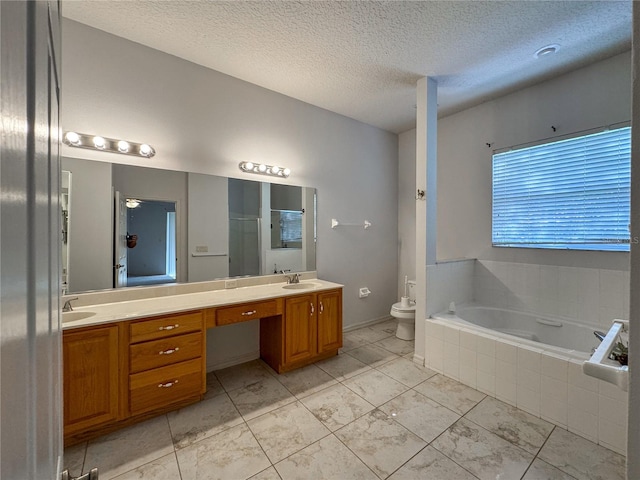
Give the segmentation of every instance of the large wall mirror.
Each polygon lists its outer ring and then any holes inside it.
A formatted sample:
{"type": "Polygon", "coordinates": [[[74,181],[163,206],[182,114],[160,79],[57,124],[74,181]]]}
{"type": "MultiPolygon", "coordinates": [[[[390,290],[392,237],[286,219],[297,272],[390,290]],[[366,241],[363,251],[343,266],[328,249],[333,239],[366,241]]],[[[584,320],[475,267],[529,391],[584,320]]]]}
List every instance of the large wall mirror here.
{"type": "Polygon", "coordinates": [[[316,192],[314,188],[274,184],[263,182],[62,157],[62,168],[73,180],[73,187],[69,180],[65,200],[68,206],[66,241],[63,245],[63,257],[66,261],[65,278],[68,293],[146,285],[203,281],[232,277],[263,275],[277,273],[316,270],[316,192]]]}

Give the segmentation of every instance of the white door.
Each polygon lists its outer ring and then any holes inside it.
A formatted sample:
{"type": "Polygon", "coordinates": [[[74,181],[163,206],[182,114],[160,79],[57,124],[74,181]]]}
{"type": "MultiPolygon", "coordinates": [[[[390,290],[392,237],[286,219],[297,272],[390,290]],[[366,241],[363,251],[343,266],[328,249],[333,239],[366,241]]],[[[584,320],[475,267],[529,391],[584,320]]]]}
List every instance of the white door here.
{"type": "Polygon", "coordinates": [[[114,271],[114,287],[119,288],[127,286],[127,213],[126,198],[123,198],[119,191],[115,191],[115,207],[114,234],[115,238],[114,271]]]}
{"type": "Polygon", "coordinates": [[[57,2],[0,2],[0,158],[0,246],[0,478],[8,480],[50,480],[59,478],[62,467],[62,431],[61,386],[60,267],[61,249],[59,127],[59,83],[60,19],[57,2]]]}

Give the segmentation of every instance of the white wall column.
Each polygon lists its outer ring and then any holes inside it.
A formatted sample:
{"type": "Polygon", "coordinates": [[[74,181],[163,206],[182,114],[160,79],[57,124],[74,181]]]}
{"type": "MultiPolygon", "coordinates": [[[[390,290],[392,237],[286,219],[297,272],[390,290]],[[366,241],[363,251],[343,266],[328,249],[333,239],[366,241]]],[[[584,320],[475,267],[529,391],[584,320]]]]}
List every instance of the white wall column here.
{"type": "Polygon", "coordinates": [[[437,83],[434,78],[424,77],[417,81],[416,159],[416,184],[417,190],[425,190],[425,197],[421,200],[417,200],[416,209],[416,318],[415,330],[416,334],[414,360],[418,363],[424,363],[425,355],[425,326],[427,298],[427,273],[426,266],[436,262],[437,196],[437,83]]]}

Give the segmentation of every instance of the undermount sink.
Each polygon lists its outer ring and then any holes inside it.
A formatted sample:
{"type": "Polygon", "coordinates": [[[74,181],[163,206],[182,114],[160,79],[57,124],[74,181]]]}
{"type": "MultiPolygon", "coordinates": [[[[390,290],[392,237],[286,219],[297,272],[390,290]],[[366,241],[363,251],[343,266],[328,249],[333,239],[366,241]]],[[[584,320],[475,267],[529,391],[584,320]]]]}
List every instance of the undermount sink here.
{"type": "Polygon", "coordinates": [[[69,312],[62,312],[62,322],[64,323],[81,320],[94,316],[97,313],[85,311],[83,312],[77,311],[71,311],[69,312]]]}
{"type": "Polygon", "coordinates": [[[299,290],[303,290],[316,288],[319,284],[315,283],[294,283],[292,284],[287,284],[282,286],[283,289],[299,290]]]}

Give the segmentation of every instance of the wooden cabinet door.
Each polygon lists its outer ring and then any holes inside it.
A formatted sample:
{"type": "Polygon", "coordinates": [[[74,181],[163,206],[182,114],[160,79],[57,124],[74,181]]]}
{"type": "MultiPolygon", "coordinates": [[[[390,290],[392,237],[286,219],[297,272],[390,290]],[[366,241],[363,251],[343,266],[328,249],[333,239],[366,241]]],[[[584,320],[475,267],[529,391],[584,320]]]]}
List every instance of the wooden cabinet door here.
{"type": "Polygon", "coordinates": [[[337,349],[342,347],[342,299],[341,290],[323,292],[318,294],[317,308],[318,314],[318,325],[317,329],[318,343],[317,349],[319,354],[328,351],[337,349]]]}
{"type": "Polygon", "coordinates": [[[316,354],[315,342],[316,336],[316,316],[315,295],[307,295],[286,298],[285,313],[284,365],[309,359],[316,354]]]}
{"type": "Polygon", "coordinates": [[[118,324],[88,329],[67,331],[63,333],[64,430],[66,435],[91,427],[117,420],[118,416],[119,382],[118,355],[118,324]]]}

